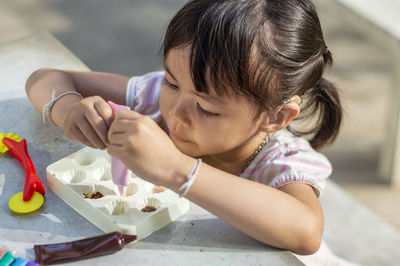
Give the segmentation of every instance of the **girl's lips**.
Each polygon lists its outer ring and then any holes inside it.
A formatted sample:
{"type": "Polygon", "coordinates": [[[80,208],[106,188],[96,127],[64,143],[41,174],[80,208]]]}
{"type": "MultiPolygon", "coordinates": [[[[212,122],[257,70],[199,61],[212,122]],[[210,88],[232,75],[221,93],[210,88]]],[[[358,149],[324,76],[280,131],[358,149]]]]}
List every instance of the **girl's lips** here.
{"type": "Polygon", "coordinates": [[[189,142],[189,141],[182,138],[175,134],[174,132],[170,131],[170,136],[174,139],[180,142],[189,142]]]}

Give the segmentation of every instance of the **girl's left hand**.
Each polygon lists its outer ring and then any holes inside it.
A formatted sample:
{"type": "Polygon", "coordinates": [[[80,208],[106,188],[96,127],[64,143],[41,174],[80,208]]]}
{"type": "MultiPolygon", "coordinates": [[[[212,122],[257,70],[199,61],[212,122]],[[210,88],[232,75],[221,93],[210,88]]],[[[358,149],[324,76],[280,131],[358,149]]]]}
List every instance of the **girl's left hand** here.
{"type": "Polygon", "coordinates": [[[123,162],[127,167],[140,177],[156,185],[166,186],[170,188],[176,186],[175,173],[186,155],[179,151],[166,133],[150,118],[130,110],[122,110],[116,114],[115,118],[109,129],[108,138],[110,144],[107,148],[108,153],[112,156],[117,158],[123,162]]]}

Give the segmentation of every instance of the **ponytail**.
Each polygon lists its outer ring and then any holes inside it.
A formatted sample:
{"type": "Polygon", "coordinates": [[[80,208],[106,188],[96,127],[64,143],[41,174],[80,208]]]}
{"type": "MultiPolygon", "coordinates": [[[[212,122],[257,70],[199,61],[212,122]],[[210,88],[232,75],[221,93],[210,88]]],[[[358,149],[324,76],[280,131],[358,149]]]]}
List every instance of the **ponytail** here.
{"type": "Polygon", "coordinates": [[[301,134],[314,134],[310,141],[311,146],[315,149],[319,149],[328,144],[332,143],[338,135],[342,119],[342,109],[337,88],[329,81],[325,79],[320,79],[322,80],[308,92],[309,99],[304,106],[307,114],[317,114],[317,118],[315,126],[307,132],[301,132],[301,134]]]}

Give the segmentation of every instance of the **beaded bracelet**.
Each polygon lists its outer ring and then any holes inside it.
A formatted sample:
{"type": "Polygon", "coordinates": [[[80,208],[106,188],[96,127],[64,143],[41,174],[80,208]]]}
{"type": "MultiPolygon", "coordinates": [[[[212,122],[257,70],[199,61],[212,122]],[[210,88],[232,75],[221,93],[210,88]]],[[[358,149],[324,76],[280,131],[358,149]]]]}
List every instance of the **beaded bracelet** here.
{"type": "Polygon", "coordinates": [[[195,163],[190,171],[186,181],[179,189],[179,191],[184,190],[180,195],[180,197],[185,197],[197,176],[202,160],[199,157],[195,163]]]}
{"type": "Polygon", "coordinates": [[[81,94],[75,91],[68,91],[61,94],[56,97],[55,96],[56,90],[53,90],[51,98],[51,101],[43,106],[42,112],[43,124],[47,123],[45,122],[47,121],[54,126],[55,126],[51,118],[51,110],[54,105],[58,99],[59,100],[62,97],[69,94],[74,94],[80,96],[82,100],[83,96],[81,94]]]}

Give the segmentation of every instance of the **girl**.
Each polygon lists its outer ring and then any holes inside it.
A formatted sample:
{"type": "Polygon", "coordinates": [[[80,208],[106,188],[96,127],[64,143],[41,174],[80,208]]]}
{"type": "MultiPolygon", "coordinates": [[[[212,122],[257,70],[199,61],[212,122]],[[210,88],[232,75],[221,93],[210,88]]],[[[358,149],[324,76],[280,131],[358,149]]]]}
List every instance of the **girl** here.
{"type": "Polygon", "coordinates": [[[326,158],[315,150],[333,141],[338,133],[342,112],[336,88],[322,77],[324,70],[333,61],[324,41],[319,21],[313,5],[309,0],[191,0],[177,13],[168,26],[162,48],[165,72],[157,72],[131,78],[112,74],[41,69],[32,74],[26,84],[27,93],[34,106],[46,118],[64,131],[67,137],[95,148],[104,149],[125,163],[128,168],[147,181],[169,188],[208,210],[238,229],[263,243],[302,254],[313,254],[320,246],[323,229],[323,215],[318,198],[332,169],[326,158]],[[303,117],[316,114],[315,126],[304,133],[313,134],[309,142],[287,126],[301,111],[303,117]],[[132,111],[120,111],[113,120],[107,100],[131,106],[132,111]]]}

